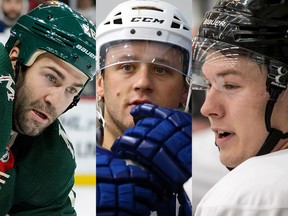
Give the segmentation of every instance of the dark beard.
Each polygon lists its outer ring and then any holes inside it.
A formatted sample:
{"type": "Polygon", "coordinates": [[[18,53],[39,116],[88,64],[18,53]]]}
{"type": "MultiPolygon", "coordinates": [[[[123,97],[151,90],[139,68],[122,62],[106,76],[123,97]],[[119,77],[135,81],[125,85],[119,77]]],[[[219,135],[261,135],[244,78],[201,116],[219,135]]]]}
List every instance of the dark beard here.
{"type": "Polygon", "coordinates": [[[16,86],[13,117],[14,121],[15,128],[19,133],[31,136],[36,136],[45,130],[48,126],[52,124],[57,117],[54,107],[47,103],[39,101],[31,101],[30,97],[33,93],[26,84],[23,76],[23,72],[20,72],[16,85],[16,86]],[[41,111],[43,111],[49,114],[50,120],[48,123],[44,124],[37,121],[28,117],[27,113],[31,111],[32,108],[41,111]]]}

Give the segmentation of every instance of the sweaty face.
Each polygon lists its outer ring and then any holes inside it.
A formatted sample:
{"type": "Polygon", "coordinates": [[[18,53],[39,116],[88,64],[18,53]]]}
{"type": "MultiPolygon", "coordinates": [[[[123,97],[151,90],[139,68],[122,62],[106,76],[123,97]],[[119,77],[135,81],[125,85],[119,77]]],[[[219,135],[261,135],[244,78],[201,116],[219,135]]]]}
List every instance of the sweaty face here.
{"type": "Polygon", "coordinates": [[[130,127],[134,124],[130,112],[131,108],[139,104],[146,103],[150,103],[171,108],[178,108],[180,104],[186,100],[187,92],[187,88],[183,76],[179,71],[182,71],[183,61],[181,52],[174,48],[166,46],[162,44],[141,42],[131,42],[124,45],[120,44],[110,48],[106,55],[106,65],[109,64],[105,69],[103,75],[97,79],[97,95],[104,97],[105,103],[105,108],[104,117],[106,122],[105,127],[116,131],[115,134],[121,134],[126,128],[130,127]]]}
{"type": "Polygon", "coordinates": [[[20,71],[16,85],[14,111],[14,121],[17,131],[23,134],[34,136],[39,134],[52,123],[54,122],[56,118],[62,114],[71,103],[73,99],[81,90],[88,78],[83,74],[69,66],[63,61],[51,54],[46,53],[39,56],[36,60],[33,65],[29,67],[26,71],[20,71]]]}
{"type": "Polygon", "coordinates": [[[3,0],[2,3],[2,9],[5,16],[12,20],[15,20],[20,17],[23,6],[22,0],[3,0]]]}

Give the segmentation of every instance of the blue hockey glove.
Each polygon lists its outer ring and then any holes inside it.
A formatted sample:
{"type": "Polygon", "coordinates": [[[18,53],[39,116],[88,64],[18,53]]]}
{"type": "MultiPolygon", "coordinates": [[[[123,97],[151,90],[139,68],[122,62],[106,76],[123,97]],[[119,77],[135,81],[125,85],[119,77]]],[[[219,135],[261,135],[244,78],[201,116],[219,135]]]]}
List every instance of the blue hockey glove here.
{"type": "Polygon", "coordinates": [[[181,190],[183,185],[192,175],[192,142],[191,138],[192,132],[192,119],[190,115],[178,110],[165,108],[150,104],[142,104],[133,108],[131,112],[135,122],[137,122],[135,126],[127,129],[122,136],[116,139],[111,149],[117,157],[128,159],[135,161],[150,171],[156,176],[166,183],[171,188],[173,192],[177,192],[181,190]]]}
{"type": "Polygon", "coordinates": [[[96,206],[97,210],[96,211],[98,216],[106,216],[110,215],[119,216],[133,216],[137,215],[142,216],[150,215],[151,213],[156,207],[160,200],[157,194],[157,190],[160,193],[162,187],[159,181],[156,180],[153,175],[137,166],[133,165],[127,165],[126,161],[122,159],[116,158],[109,151],[97,146],[96,155],[96,196],[96,206]]]}

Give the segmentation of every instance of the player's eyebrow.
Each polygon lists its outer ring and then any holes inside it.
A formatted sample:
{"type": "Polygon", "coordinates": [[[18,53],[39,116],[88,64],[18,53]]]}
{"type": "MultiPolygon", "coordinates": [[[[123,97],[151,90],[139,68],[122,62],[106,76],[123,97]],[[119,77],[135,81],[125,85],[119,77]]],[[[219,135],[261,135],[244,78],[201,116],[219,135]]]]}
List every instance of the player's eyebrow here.
{"type": "Polygon", "coordinates": [[[242,74],[241,72],[233,69],[227,69],[225,70],[224,70],[216,74],[217,77],[224,77],[230,75],[234,75],[241,76],[242,74]]]}
{"type": "MultiPolygon", "coordinates": [[[[224,77],[230,75],[242,76],[242,73],[239,71],[232,69],[226,69],[221,71],[216,73],[216,77],[224,77]]],[[[203,72],[203,76],[205,80],[208,80],[204,73],[203,72]]]]}
{"type": "MultiPolygon", "coordinates": [[[[118,58],[118,62],[122,62],[137,61],[141,62],[142,61],[141,57],[139,57],[136,55],[123,55],[118,58]]],[[[169,61],[168,60],[163,58],[158,58],[156,57],[154,58],[149,61],[146,62],[164,65],[171,65],[169,61]]],[[[143,61],[145,62],[147,61],[143,61]]]]}
{"type": "MultiPolygon", "coordinates": [[[[57,68],[49,66],[48,67],[49,69],[56,73],[59,78],[60,76],[60,79],[65,80],[65,78],[66,78],[64,74],[60,72],[57,68]]],[[[83,88],[84,86],[84,84],[80,83],[74,83],[72,84],[74,87],[83,88]]]]}

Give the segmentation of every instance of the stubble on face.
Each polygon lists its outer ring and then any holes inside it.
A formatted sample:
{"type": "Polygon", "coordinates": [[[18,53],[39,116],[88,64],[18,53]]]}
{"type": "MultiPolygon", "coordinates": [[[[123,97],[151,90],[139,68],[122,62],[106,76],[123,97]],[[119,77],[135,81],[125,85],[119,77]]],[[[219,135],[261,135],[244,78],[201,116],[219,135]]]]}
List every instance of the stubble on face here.
{"type": "Polygon", "coordinates": [[[105,104],[106,102],[105,111],[106,126],[109,127],[109,125],[112,127],[110,128],[116,131],[114,132],[121,134],[128,128],[132,127],[134,124],[132,114],[131,116],[130,111],[127,106],[127,110],[124,109],[120,102],[112,102],[112,104],[109,104],[109,100],[108,102],[106,99],[105,104]]]}
{"type": "Polygon", "coordinates": [[[16,128],[19,133],[31,136],[36,136],[43,132],[47,127],[53,123],[58,116],[57,115],[55,109],[51,105],[39,100],[35,100],[30,96],[33,96],[33,92],[29,85],[25,81],[25,76],[22,76],[21,71],[16,84],[15,98],[14,105],[14,110],[13,115],[14,123],[16,128]],[[36,110],[43,111],[49,115],[49,121],[46,123],[42,123],[30,118],[29,114],[32,110],[36,110]]]}

